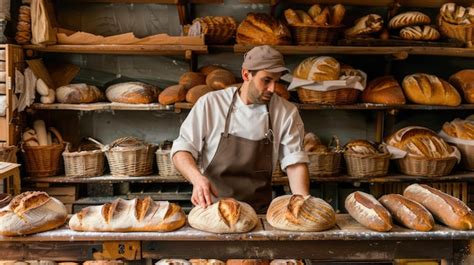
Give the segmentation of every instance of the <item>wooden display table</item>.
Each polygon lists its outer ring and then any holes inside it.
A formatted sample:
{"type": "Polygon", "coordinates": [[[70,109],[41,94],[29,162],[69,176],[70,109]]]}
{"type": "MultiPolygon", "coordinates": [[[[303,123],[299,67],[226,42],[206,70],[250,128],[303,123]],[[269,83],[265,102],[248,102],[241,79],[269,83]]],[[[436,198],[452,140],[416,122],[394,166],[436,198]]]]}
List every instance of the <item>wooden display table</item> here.
{"type": "Polygon", "coordinates": [[[337,227],[323,232],[287,232],[274,229],[262,217],[256,228],[252,232],[241,234],[215,234],[198,231],[188,226],[173,232],[164,233],[148,232],[112,233],[71,231],[65,226],[58,229],[23,237],[0,237],[0,256],[16,259],[48,259],[60,261],[69,260],[87,260],[99,257],[138,259],[184,258],[215,258],[225,260],[229,258],[260,258],[264,259],[289,258],[320,260],[343,260],[347,261],[409,259],[443,259],[446,264],[462,264],[469,255],[469,240],[474,239],[474,231],[457,231],[437,224],[435,230],[428,232],[419,232],[396,226],[391,232],[382,233],[369,230],[360,225],[347,214],[338,214],[337,219],[337,227]]]}
{"type": "Polygon", "coordinates": [[[21,189],[20,170],[19,171],[20,164],[4,162],[0,162],[0,180],[7,180],[6,183],[6,192],[15,195],[19,194],[21,189]]]}

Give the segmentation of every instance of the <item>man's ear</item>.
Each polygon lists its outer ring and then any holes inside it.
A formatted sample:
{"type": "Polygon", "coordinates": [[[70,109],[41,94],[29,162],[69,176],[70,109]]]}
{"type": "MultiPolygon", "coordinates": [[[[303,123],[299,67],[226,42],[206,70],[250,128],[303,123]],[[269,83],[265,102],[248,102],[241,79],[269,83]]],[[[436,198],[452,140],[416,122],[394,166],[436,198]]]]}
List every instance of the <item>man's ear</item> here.
{"type": "Polygon", "coordinates": [[[250,81],[251,76],[251,72],[248,70],[244,68],[243,67],[241,71],[242,77],[242,79],[245,81],[250,81]]]}

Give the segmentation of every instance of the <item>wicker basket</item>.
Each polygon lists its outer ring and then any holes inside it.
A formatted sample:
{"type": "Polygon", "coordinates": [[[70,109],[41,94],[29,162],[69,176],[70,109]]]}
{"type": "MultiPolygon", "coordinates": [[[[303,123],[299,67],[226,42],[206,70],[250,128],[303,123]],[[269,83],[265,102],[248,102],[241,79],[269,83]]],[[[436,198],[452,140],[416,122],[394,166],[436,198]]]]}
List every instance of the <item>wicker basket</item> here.
{"type": "Polygon", "coordinates": [[[158,149],[156,152],[156,159],[158,167],[159,175],[162,176],[182,176],[180,172],[176,169],[171,160],[170,156],[171,150],[166,150],[158,149]]]}
{"type": "Polygon", "coordinates": [[[333,26],[301,25],[302,26],[291,25],[290,28],[292,33],[293,39],[295,44],[300,45],[329,45],[333,44],[337,41],[344,26],[341,25],[337,26],[333,26]]]}
{"type": "Polygon", "coordinates": [[[341,165],[341,156],[342,150],[339,143],[339,139],[337,137],[333,137],[328,147],[334,147],[328,152],[307,152],[310,161],[308,166],[310,177],[329,177],[338,175],[340,173],[341,165]]]}
{"type": "Polygon", "coordinates": [[[16,161],[16,153],[17,149],[16,146],[0,146],[0,161],[3,162],[10,162],[15,163],[16,161]]]}
{"type": "Polygon", "coordinates": [[[302,103],[306,103],[329,104],[351,104],[357,101],[357,99],[361,91],[356,89],[350,88],[344,88],[335,90],[327,91],[321,92],[323,91],[317,91],[306,89],[302,87],[297,88],[298,97],[302,103]]]}
{"type": "Polygon", "coordinates": [[[55,144],[43,146],[30,146],[22,145],[22,151],[24,158],[26,170],[28,176],[33,177],[47,177],[56,175],[61,172],[61,155],[64,150],[65,145],[62,137],[53,130],[50,132],[54,133],[60,144],[55,144]]]}
{"type": "Polygon", "coordinates": [[[405,158],[397,159],[397,164],[400,171],[404,174],[414,176],[422,176],[435,177],[448,175],[451,172],[457,161],[455,157],[432,159],[421,158],[406,155],[405,158]]]}
{"type": "Polygon", "coordinates": [[[358,154],[351,152],[344,152],[344,157],[346,162],[348,174],[353,177],[365,178],[366,177],[379,177],[387,175],[389,164],[391,154],[389,152],[374,154],[358,154]]]}
{"type": "Polygon", "coordinates": [[[238,26],[236,22],[232,17],[228,16],[207,16],[194,19],[192,24],[188,30],[188,34],[192,36],[198,36],[202,34],[206,37],[205,38],[206,44],[224,44],[230,41],[235,35],[236,30],[238,26]]]}
{"type": "Polygon", "coordinates": [[[98,146],[99,150],[80,151],[74,152],[70,152],[70,146],[71,145],[67,144],[65,150],[62,154],[64,160],[65,170],[65,175],[69,177],[90,177],[99,176],[103,175],[104,171],[104,162],[105,158],[104,151],[100,149],[102,146],[98,146]]]}
{"type": "Polygon", "coordinates": [[[133,137],[124,137],[116,140],[109,145],[108,149],[105,153],[110,167],[111,174],[114,176],[141,176],[150,175],[153,171],[153,158],[157,145],[147,144],[133,137]],[[135,145],[120,146],[131,142],[138,143],[135,145]]]}
{"type": "Polygon", "coordinates": [[[460,25],[452,24],[446,21],[440,16],[438,18],[438,24],[440,31],[442,35],[452,39],[458,40],[464,42],[467,46],[468,47],[472,47],[472,42],[474,39],[474,26],[473,24],[467,25],[460,25]]]}

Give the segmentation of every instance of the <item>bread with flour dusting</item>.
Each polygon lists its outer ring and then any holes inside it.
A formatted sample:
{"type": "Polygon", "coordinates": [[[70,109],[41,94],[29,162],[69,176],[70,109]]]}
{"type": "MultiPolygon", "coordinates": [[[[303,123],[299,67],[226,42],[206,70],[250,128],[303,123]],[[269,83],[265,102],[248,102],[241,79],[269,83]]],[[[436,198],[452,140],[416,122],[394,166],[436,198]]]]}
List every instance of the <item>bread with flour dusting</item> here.
{"type": "Polygon", "coordinates": [[[63,203],[44,192],[31,191],[19,194],[12,199],[9,204],[0,210],[0,235],[7,236],[13,236],[24,235],[41,232],[53,229],[63,225],[66,221],[67,215],[67,211],[63,203]]]}
{"type": "Polygon", "coordinates": [[[352,193],[346,198],[345,203],[345,208],[353,218],[361,224],[365,226],[370,229],[377,231],[382,232],[388,231],[392,229],[392,220],[391,215],[388,210],[383,207],[372,195],[363,192],[357,191],[352,193]]]}
{"type": "Polygon", "coordinates": [[[321,56],[319,57],[311,57],[307,58],[300,63],[294,71],[292,76],[299,78],[318,82],[332,80],[338,80],[340,76],[341,72],[341,67],[339,62],[335,59],[331,57],[325,56],[321,56]]]}
{"type": "Polygon", "coordinates": [[[208,232],[217,233],[244,233],[253,229],[258,224],[258,219],[255,211],[249,204],[230,198],[222,199],[208,207],[204,208],[197,206],[192,209],[188,216],[188,221],[191,226],[196,229],[208,232]]]}
{"type": "Polygon", "coordinates": [[[387,208],[397,222],[411,229],[421,231],[429,231],[433,229],[434,225],[434,221],[433,217],[429,211],[425,207],[418,203],[399,194],[390,194],[382,196],[379,200],[383,206],[387,208]]]}
{"type": "Polygon", "coordinates": [[[149,196],[142,199],[137,198],[132,200],[117,199],[112,202],[103,205],[86,207],[74,215],[69,222],[69,226],[72,230],[79,231],[123,232],[139,231],[151,231],[162,232],[171,231],[181,228],[185,223],[186,217],[180,206],[166,201],[153,201],[149,196]]]}
{"type": "Polygon", "coordinates": [[[470,230],[474,228],[474,213],[467,205],[460,200],[441,191],[424,184],[412,184],[405,189],[403,195],[408,198],[413,200],[423,205],[439,220],[443,223],[452,228],[460,230],[470,230]]]}

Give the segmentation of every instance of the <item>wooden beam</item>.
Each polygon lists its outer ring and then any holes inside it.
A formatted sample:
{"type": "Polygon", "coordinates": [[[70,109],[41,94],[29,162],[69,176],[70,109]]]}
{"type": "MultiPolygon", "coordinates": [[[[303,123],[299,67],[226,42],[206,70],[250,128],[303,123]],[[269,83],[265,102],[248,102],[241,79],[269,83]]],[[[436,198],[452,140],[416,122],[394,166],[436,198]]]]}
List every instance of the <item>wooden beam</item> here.
{"type": "Polygon", "coordinates": [[[44,52],[67,53],[101,54],[121,54],[126,55],[130,54],[137,55],[185,55],[185,51],[190,50],[196,53],[203,54],[208,54],[207,45],[174,45],[170,44],[162,45],[103,45],[50,45],[46,46],[40,45],[24,45],[23,48],[44,52]]]}

